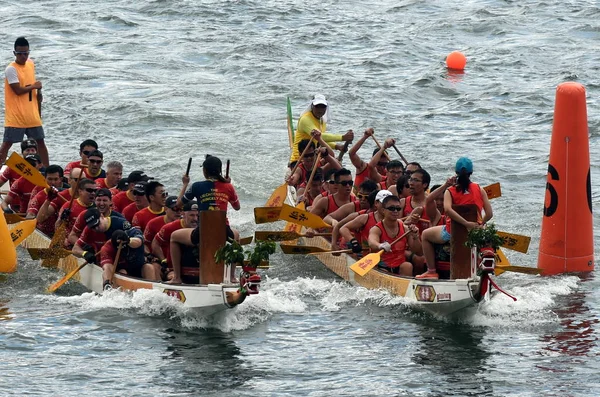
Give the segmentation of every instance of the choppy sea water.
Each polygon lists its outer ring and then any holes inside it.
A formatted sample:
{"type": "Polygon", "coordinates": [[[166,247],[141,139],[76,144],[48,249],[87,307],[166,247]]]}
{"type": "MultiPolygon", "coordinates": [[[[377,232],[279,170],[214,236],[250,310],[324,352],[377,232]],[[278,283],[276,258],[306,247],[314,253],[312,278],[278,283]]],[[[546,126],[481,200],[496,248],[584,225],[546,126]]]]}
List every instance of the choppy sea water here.
{"type": "MultiPolygon", "coordinates": [[[[536,266],[555,91],[560,82],[577,81],[587,87],[593,206],[598,207],[600,191],[594,181],[599,172],[598,124],[599,7],[595,2],[430,1],[302,2],[205,1],[102,2],[40,1],[32,2],[0,2],[0,40],[4,65],[11,61],[14,38],[26,35],[44,90],[43,118],[52,162],[64,164],[76,158],[79,143],[88,137],[98,140],[107,160],[120,159],[128,171],[141,168],[165,183],[173,193],[180,189],[180,177],[190,156],[195,158],[192,177],[200,178],[200,160],[208,153],[233,160],[231,171],[243,208],[229,215],[245,236],[255,230],[252,208],[262,205],[281,180],[288,154],[284,98],[290,96],[296,119],[314,93],[326,93],[333,112],[332,131],[374,127],[378,138],[396,137],[405,156],[422,164],[439,184],[448,176],[457,157],[468,154],[475,163],[474,179],[485,185],[499,180],[504,196],[493,201],[495,221],[500,229],[533,236],[529,254],[507,253],[515,265],[536,266]],[[442,63],[447,53],[459,49],[468,56],[466,74],[450,75],[442,63]]],[[[1,395],[188,395],[261,395],[538,396],[587,396],[600,394],[598,330],[600,296],[595,275],[542,277],[506,273],[497,280],[518,299],[515,303],[500,295],[456,320],[437,319],[412,311],[401,299],[383,292],[351,287],[323,268],[315,259],[274,255],[261,292],[240,307],[211,319],[198,318],[162,295],[147,292],[92,295],[73,283],[53,296],[42,292],[58,276],[22,255],[18,272],[0,280],[1,395]]],[[[372,143],[360,152],[366,157],[373,149],[372,143]]]]}

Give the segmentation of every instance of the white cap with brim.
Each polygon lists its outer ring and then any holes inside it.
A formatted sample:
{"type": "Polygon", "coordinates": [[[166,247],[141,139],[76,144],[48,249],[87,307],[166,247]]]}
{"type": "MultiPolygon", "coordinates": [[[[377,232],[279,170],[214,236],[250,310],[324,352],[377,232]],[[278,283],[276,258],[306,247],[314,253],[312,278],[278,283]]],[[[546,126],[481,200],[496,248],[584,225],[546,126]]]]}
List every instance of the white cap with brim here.
{"type": "Polygon", "coordinates": [[[327,106],[328,104],[325,96],[320,94],[316,94],[313,98],[312,103],[312,105],[323,105],[327,106]]]}
{"type": "Polygon", "coordinates": [[[383,202],[383,201],[386,197],[391,196],[394,194],[388,190],[381,190],[377,193],[376,197],[376,201],[383,202]]]}

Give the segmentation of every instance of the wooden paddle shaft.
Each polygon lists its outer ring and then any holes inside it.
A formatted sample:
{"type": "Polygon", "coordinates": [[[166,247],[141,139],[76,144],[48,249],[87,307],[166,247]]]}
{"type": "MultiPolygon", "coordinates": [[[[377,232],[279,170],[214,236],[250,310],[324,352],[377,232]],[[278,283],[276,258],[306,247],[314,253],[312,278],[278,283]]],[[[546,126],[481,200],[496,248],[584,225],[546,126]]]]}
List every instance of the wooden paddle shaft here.
{"type": "Polygon", "coordinates": [[[226,172],[225,177],[226,179],[229,178],[230,162],[229,158],[226,163],[226,172]]]}
{"type": "Polygon", "coordinates": [[[315,140],[311,138],[310,142],[305,148],[298,159],[293,169],[292,170],[290,175],[293,175],[300,164],[302,159],[311,145],[309,144],[311,143],[315,140]]]}
{"type": "Polygon", "coordinates": [[[344,155],[346,153],[351,142],[350,141],[346,141],[343,148],[340,152],[337,158],[338,161],[341,162],[344,155]]]}
{"type": "Polygon", "coordinates": [[[112,280],[117,269],[120,255],[123,245],[120,243],[119,243],[117,248],[117,252],[113,263],[113,270],[111,275],[109,279],[111,282],[112,284],[112,280]]]}
{"type": "Polygon", "coordinates": [[[395,150],[397,153],[405,163],[407,165],[408,165],[408,161],[407,160],[398,149],[395,144],[391,146],[395,149],[395,150]]]}
{"type": "Polygon", "coordinates": [[[314,176],[319,165],[319,163],[321,159],[321,152],[319,151],[315,162],[313,165],[313,166],[309,179],[307,183],[306,188],[308,190],[310,189],[310,185],[312,182],[314,178],[314,176]]]}
{"type": "MultiPolygon", "coordinates": [[[[377,140],[372,134],[371,137],[379,148],[381,149],[382,147],[377,140]]],[[[389,155],[387,154],[385,150],[384,149],[383,155],[389,159],[390,159],[389,155]]]]}
{"type": "Polygon", "coordinates": [[[352,252],[352,249],[343,249],[345,250],[329,251],[317,252],[311,253],[306,254],[308,255],[314,255],[325,254],[350,253],[352,252]]]}

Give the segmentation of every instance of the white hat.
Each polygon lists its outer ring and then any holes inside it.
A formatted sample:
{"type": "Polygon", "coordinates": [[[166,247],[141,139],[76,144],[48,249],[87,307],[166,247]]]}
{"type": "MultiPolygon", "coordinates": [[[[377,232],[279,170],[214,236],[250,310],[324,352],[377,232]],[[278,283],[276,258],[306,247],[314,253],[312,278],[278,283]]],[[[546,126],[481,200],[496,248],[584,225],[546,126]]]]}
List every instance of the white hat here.
{"type": "Polygon", "coordinates": [[[383,202],[383,201],[386,197],[391,196],[394,194],[388,190],[381,190],[377,193],[376,197],[376,201],[383,202]]]}
{"type": "Polygon", "coordinates": [[[321,94],[317,94],[313,97],[312,104],[313,105],[323,105],[327,106],[328,104],[325,96],[321,94]]]}

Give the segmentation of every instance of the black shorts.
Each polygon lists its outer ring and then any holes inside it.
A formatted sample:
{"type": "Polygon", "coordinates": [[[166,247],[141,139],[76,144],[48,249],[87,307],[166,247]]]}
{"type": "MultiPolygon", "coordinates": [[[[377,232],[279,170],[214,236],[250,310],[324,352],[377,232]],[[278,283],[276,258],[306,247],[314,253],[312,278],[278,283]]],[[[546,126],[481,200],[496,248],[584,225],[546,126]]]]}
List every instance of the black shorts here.
{"type": "Polygon", "coordinates": [[[117,267],[117,272],[122,269],[124,269],[127,273],[127,275],[135,277],[142,278],[142,269],[144,265],[144,263],[136,262],[128,262],[124,263],[120,263],[117,267]]]}
{"type": "MultiPolygon", "coordinates": [[[[200,236],[199,226],[197,226],[192,232],[190,238],[193,245],[195,246],[199,244],[199,240],[200,236]]],[[[234,234],[232,229],[231,229],[229,225],[226,225],[226,238],[229,239],[234,239],[234,234]]]]}

